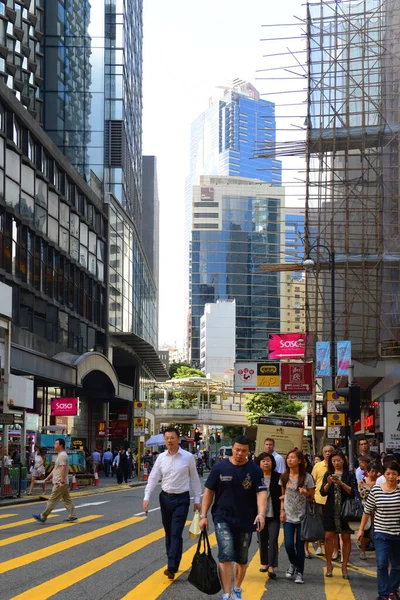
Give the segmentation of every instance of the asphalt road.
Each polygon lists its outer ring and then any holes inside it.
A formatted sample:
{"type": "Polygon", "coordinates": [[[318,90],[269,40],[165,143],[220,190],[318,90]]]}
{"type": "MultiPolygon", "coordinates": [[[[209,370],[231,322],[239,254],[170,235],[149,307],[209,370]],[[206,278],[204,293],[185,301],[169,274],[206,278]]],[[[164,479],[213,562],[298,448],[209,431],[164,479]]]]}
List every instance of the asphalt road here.
{"type": "MultiPolygon", "coordinates": [[[[42,511],[45,504],[39,503],[0,508],[0,600],[43,600],[49,598],[60,600],[157,600],[183,600],[214,599],[222,596],[207,596],[199,592],[188,583],[187,579],[195,544],[188,536],[188,526],[184,533],[184,554],[179,577],[171,584],[163,574],[166,564],[164,540],[157,494],[153,494],[148,518],[142,515],[143,487],[74,499],[80,521],[74,524],[64,524],[65,511],[54,512],[54,517],[42,525],[32,520],[30,514],[42,511]]],[[[265,574],[260,574],[257,544],[254,536],[250,552],[250,561],[243,592],[244,600],[361,600],[376,600],[376,575],[373,557],[361,562],[354,549],[349,582],[342,579],[339,566],[334,570],[334,578],[324,578],[324,561],[316,557],[306,562],[305,584],[301,586],[285,579],[284,573],[288,565],[285,550],[281,547],[278,577],[275,581],[267,581],[265,574]]]]}

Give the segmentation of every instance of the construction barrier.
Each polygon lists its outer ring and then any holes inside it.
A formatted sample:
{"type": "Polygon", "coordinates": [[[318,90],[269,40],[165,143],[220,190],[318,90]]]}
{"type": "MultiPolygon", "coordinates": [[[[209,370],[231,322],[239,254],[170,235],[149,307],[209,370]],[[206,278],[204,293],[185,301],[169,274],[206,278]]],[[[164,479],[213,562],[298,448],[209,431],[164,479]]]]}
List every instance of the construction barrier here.
{"type": "Polygon", "coordinates": [[[148,472],[147,467],[148,466],[144,465],[143,470],[143,481],[147,481],[148,479],[148,472]]]}
{"type": "Polygon", "coordinates": [[[95,467],[94,472],[95,481],[95,485],[98,486],[100,485],[99,477],[97,467],[95,467]]]}
{"type": "Polygon", "coordinates": [[[71,490],[77,490],[78,488],[76,478],[76,476],[74,472],[72,476],[71,490]]]}

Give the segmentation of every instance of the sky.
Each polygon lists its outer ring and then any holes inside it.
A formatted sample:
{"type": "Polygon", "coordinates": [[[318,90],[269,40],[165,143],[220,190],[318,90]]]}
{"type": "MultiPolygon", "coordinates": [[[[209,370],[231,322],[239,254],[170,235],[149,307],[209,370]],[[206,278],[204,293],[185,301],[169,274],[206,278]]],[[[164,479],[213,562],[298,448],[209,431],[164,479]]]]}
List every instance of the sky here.
{"type": "MultiPolygon", "coordinates": [[[[270,57],[271,53],[284,52],[289,44],[292,50],[304,45],[302,39],[261,41],[261,39],[301,35],[300,23],[293,15],[303,16],[304,10],[301,0],[284,0],[278,3],[262,0],[144,0],[143,97],[143,154],[157,156],[160,216],[159,348],[168,345],[182,347],[186,318],[184,307],[183,249],[184,245],[184,201],[185,179],[188,175],[190,128],[192,121],[208,107],[209,98],[213,96],[215,87],[237,77],[252,82],[265,98],[283,104],[304,101],[304,81],[287,73],[289,80],[257,80],[265,74],[255,72],[273,66],[291,66],[304,58],[302,54],[282,57],[270,57]],[[265,25],[295,23],[294,27],[261,27],[265,25]]],[[[281,119],[280,139],[292,139],[296,133],[286,131],[286,125],[300,127],[304,120],[304,111],[301,107],[281,108],[281,114],[291,115],[281,119]]],[[[292,162],[283,178],[290,186],[298,167],[292,162]]],[[[296,204],[301,193],[297,188],[298,184],[292,184],[290,205],[296,204]]],[[[291,71],[300,74],[303,68],[298,66],[291,71]]]]}

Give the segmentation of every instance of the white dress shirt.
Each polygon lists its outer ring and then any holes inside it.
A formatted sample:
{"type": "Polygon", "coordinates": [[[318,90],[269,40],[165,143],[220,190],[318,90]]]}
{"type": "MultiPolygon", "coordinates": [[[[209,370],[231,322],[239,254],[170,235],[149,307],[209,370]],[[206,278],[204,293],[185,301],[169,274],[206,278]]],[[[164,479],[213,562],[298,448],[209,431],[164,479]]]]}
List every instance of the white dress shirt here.
{"type": "Polygon", "coordinates": [[[194,495],[194,503],[199,505],[201,494],[201,485],[197,470],[194,456],[188,452],[179,447],[177,453],[171,455],[167,449],[159,455],[151,471],[145,491],[144,499],[148,501],[160,478],[162,491],[173,494],[180,494],[186,492],[191,488],[194,495]]]}
{"type": "Polygon", "coordinates": [[[283,474],[286,470],[286,466],[285,459],[279,454],[275,451],[272,453],[274,457],[276,462],[276,466],[275,471],[281,474],[283,474]]]}

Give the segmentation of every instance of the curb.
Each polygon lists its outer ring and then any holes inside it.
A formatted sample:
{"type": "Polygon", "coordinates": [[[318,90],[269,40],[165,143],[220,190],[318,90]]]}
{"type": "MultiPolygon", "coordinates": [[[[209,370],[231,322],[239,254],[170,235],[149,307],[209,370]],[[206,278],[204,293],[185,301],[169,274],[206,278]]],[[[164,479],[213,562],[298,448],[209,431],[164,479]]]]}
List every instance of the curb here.
{"type": "MultiPolygon", "coordinates": [[[[71,498],[76,498],[120,491],[125,490],[126,491],[130,489],[144,487],[147,482],[131,482],[133,483],[110,486],[102,488],[101,485],[95,489],[90,489],[82,488],[78,491],[75,491],[70,494],[71,498]]],[[[32,496],[27,497],[25,496],[20,498],[12,498],[0,500],[0,508],[15,505],[20,505],[33,504],[39,502],[47,501],[49,497],[41,496],[32,496]]]]}

